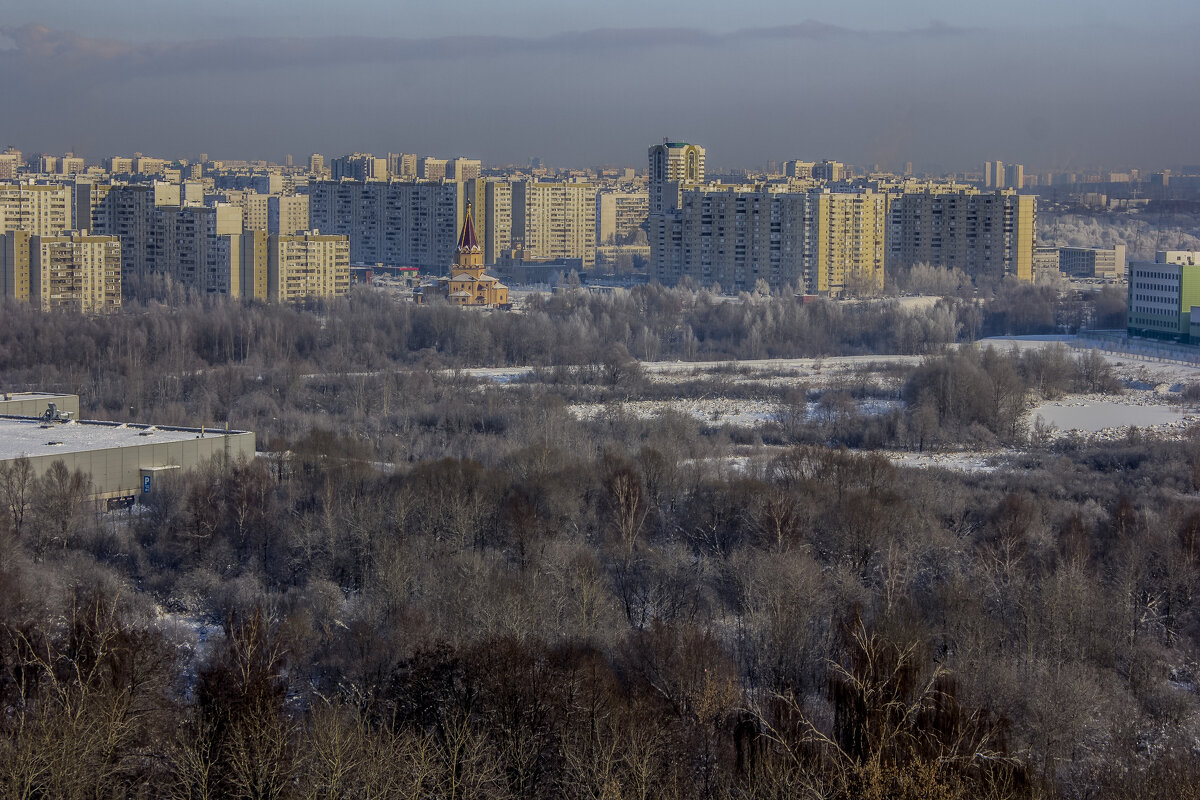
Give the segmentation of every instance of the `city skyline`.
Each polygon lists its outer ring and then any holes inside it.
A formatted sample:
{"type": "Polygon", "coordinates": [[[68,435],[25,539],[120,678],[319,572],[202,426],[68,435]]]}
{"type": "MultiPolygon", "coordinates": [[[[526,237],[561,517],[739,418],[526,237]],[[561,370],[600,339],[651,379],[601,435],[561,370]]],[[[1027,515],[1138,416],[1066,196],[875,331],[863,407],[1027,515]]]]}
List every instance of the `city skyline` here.
{"type": "Polygon", "coordinates": [[[1114,3],[1092,3],[1091,14],[1041,9],[1028,2],[1009,3],[1006,14],[929,1],[897,10],[877,1],[850,10],[768,2],[734,12],[713,2],[640,8],[622,0],[600,9],[577,3],[517,2],[504,13],[474,1],[444,12],[417,2],[399,11],[364,2],[345,3],[332,21],[312,4],[266,2],[244,12],[223,1],[198,10],[163,9],[140,0],[120,0],[101,9],[70,2],[50,2],[0,16],[0,67],[9,77],[0,90],[0,103],[25,110],[8,118],[2,141],[26,149],[81,152],[91,160],[119,152],[209,153],[218,158],[281,159],[283,153],[411,152],[470,155],[490,164],[526,163],[533,157],[556,165],[638,165],[643,144],[668,135],[706,143],[715,164],[736,168],[792,158],[831,159],[895,169],[908,160],[921,172],[962,172],[990,157],[1048,168],[1082,168],[1097,164],[1153,168],[1197,161],[1189,133],[1199,121],[1191,79],[1200,58],[1191,50],[1163,48],[1160,32],[1200,21],[1200,12],[1152,1],[1130,22],[1114,3]]]}

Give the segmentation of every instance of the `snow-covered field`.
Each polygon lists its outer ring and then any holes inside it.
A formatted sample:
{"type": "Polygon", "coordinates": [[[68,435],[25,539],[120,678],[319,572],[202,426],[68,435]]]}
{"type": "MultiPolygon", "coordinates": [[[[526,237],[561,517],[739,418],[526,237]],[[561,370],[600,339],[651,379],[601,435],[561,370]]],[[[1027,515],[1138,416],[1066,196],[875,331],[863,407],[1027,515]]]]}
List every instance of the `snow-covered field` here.
{"type": "MultiPolygon", "coordinates": [[[[1179,405],[1179,392],[1189,383],[1200,381],[1200,366],[1099,351],[1126,390],[1121,395],[1071,395],[1031,407],[1028,423],[1053,438],[1077,434],[1108,441],[1123,438],[1132,426],[1160,435],[1182,435],[1200,420],[1200,408],[1179,405]]],[[[888,373],[889,365],[919,365],[925,356],[872,355],[819,358],[767,359],[724,362],[645,362],[640,365],[647,379],[661,386],[700,380],[736,382],[740,395],[755,394],[752,388],[802,387],[815,390],[868,384],[884,395],[898,396],[902,377],[888,373]]],[[[704,397],[669,400],[632,400],[603,403],[578,403],[567,407],[579,419],[596,419],[608,414],[628,414],[648,420],[668,410],[683,413],[706,425],[757,428],[774,422],[782,408],[775,401],[721,397],[718,390],[704,397]]],[[[1012,457],[1016,451],[998,451],[923,453],[888,453],[889,458],[901,465],[939,467],[972,471],[996,469],[1012,457]]],[[[980,346],[1023,350],[1072,344],[1073,337],[1063,336],[997,337],[980,341],[980,346]]],[[[465,369],[461,373],[503,385],[527,379],[536,373],[532,367],[465,369]]],[[[860,412],[881,414],[902,404],[900,400],[869,400],[860,402],[860,412]]],[[[818,403],[809,402],[806,414],[811,420],[826,412],[818,403]]],[[[1085,352],[1075,340],[1072,355],[1085,352]]],[[[778,395],[764,391],[764,398],[778,395]]]]}
{"type": "Polygon", "coordinates": [[[727,425],[755,427],[771,419],[777,410],[776,404],[763,401],[735,400],[724,398],[707,399],[685,399],[674,401],[631,401],[605,404],[595,403],[570,405],[566,409],[578,419],[595,419],[607,413],[620,413],[629,414],[641,419],[652,419],[668,409],[689,415],[702,422],[718,426],[727,425]]]}

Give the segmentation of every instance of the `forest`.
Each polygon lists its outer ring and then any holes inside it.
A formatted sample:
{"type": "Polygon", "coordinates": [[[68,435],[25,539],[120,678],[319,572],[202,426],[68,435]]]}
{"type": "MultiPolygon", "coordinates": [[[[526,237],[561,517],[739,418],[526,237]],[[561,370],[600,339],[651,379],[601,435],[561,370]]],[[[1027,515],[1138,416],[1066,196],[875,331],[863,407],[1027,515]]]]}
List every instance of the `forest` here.
{"type": "Polygon", "coordinates": [[[1168,439],[1133,430],[1118,444],[1072,438],[1040,442],[1025,413],[1032,399],[1122,389],[1103,357],[1056,348],[1022,352],[970,345],[981,334],[1056,324],[1062,301],[1041,287],[998,287],[986,297],[951,295],[917,312],[891,302],[805,304],[766,295],[723,300],[701,289],[646,287],[615,298],[573,293],[533,299],[520,315],[397,306],[367,292],[306,309],[205,302],[130,307],[108,318],[42,315],[11,304],[0,315],[0,387],[77,392],[85,417],[236,426],[258,432],[260,457],[184,474],[132,510],[100,513],[87,502],[87,476],[56,469],[37,477],[15,461],[0,473],[0,796],[15,798],[1111,798],[1200,796],[1200,607],[1200,432],[1168,439]],[[850,371],[820,385],[750,379],[734,365],[664,385],[645,370],[647,362],[906,353],[917,358],[850,371]],[[751,429],[667,409],[646,418],[622,409],[630,398],[734,397],[770,396],[780,411],[751,429]],[[880,450],[999,445],[1020,448],[1014,465],[972,472],[898,467],[880,450]],[[503,383],[467,372],[468,367],[532,366],[532,377],[503,383]],[[582,400],[610,408],[589,418],[570,411],[582,400]]]}

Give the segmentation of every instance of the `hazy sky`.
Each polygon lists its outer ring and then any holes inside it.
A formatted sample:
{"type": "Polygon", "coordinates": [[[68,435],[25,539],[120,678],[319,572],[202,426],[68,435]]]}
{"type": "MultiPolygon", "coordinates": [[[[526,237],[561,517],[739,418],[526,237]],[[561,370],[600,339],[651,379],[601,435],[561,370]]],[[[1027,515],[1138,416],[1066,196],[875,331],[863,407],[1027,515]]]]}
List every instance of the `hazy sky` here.
{"type": "Polygon", "coordinates": [[[553,165],[643,165],[647,146],[665,136],[704,144],[711,166],[757,166],[769,160],[830,158],[896,168],[911,159],[919,170],[970,170],[987,158],[1024,162],[1032,168],[1119,166],[1150,168],[1200,162],[1200,56],[1193,44],[1200,29],[1200,4],[1161,0],[1083,3],[865,0],[842,4],[776,0],[663,2],[659,0],[462,0],[456,3],[287,0],[104,0],[22,0],[20,9],[0,8],[0,144],[55,153],[73,149],[92,160],[111,153],[282,159],[285,153],[407,152],[481,157],[486,163],[523,163],[536,156],[553,165]]]}

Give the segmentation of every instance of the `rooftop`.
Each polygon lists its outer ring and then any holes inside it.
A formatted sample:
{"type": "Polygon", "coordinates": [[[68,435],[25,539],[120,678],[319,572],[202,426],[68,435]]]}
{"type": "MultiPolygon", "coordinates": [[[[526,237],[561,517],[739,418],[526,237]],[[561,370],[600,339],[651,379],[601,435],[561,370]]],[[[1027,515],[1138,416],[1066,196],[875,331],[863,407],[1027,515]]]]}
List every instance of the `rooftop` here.
{"type": "Polygon", "coordinates": [[[32,392],[0,392],[0,401],[18,401],[42,399],[49,401],[66,398],[75,399],[75,395],[60,393],[32,392]]]}
{"type": "MultiPolygon", "coordinates": [[[[72,421],[64,423],[46,423],[39,419],[23,417],[0,416],[0,461],[22,457],[37,457],[59,454],[63,455],[101,450],[219,437],[227,433],[222,429],[183,428],[96,421],[72,421]]],[[[246,432],[229,430],[230,434],[246,432]]]]}

